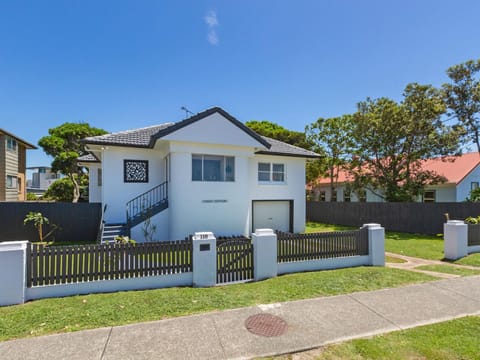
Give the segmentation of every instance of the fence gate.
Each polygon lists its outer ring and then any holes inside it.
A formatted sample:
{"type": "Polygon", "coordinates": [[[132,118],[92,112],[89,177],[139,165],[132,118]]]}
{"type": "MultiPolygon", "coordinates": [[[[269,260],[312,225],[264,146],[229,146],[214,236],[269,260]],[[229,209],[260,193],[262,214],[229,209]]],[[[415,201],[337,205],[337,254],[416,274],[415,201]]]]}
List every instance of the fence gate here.
{"type": "Polygon", "coordinates": [[[229,238],[221,238],[217,239],[217,284],[233,282],[246,281],[253,279],[254,275],[253,270],[253,245],[251,239],[243,237],[233,237],[229,238]]]}

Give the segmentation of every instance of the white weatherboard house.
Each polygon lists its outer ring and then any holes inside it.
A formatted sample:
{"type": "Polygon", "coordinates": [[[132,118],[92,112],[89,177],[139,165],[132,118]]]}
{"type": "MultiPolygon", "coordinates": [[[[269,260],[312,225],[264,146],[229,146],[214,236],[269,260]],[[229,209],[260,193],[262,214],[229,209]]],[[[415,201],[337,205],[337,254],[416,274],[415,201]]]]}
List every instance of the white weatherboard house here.
{"type": "Polygon", "coordinates": [[[104,218],[107,229],[109,224],[125,224],[133,239],[144,242],[145,219],[150,219],[150,224],[156,226],[153,240],[177,240],[199,231],[212,231],[218,236],[247,235],[259,228],[271,228],[284,231],[301,232],[305,226],[305,159],[319,157],[315,153],[272,139],[260,136],[220,108],[215,107],[177,123],[170,123],[83,139],[90,154],[79,159],[81,165],[89,167],[90,173],[90,202],[100,202],[105,209],[104,218]]]}

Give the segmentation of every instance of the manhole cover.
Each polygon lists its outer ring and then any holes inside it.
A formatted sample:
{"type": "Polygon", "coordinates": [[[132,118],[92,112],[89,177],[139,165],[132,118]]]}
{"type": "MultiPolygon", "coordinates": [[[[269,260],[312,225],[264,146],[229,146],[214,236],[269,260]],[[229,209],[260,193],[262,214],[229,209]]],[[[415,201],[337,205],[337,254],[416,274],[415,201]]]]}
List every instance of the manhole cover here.
{"type": "Polygon", "coordinates": [[[279,317],[269,314],[258,314],[249,317],[245,322],[246,329],[254,334],[262,336],[269,337],[279,336],[285,333],[288,327],[286,321],[279,317]]]}

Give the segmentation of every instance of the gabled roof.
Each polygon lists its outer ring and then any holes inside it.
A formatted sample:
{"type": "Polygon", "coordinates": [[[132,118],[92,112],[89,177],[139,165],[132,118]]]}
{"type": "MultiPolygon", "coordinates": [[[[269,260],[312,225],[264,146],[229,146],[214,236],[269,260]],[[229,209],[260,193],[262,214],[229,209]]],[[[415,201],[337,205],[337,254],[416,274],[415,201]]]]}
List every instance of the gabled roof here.
{"type": "MultiPolygon", "coordinates": [[[[457,185],[480,164],[480,156],[478,152],[469,152],[456,157],[448,157],[442,160],[441,157],[429,159],[423,161],[422,170],[435,172],[439,175],[443,176],[447,179],[446,183],[454,184],[457,185]]],[[[337,183],[345,183],[353,180],[353,178],[347,170],[340,170],[337,183]]],[[[317,185],[326,184],[330,184],[330,178],[319,178],[317,181],[317,185]]]]}
{"type": "Polygon", "coordinates": [[[24,140],[13,134],[1,128],[0,129],[0,134],[4,134],[13,138],[22,144],[28,149],[37,149],[37,147],[24,140]]]}
{"type": "Polygon", "coordinates": [[[218,113],[228,120],[233,124],[253,138],[266,147],[270,149],[270,144],[258,134],[249,128],[241,122],[222,109],[218,107],[213,107],[189,118],[174,124],[159,131],[156,135],[152,136],[152,148],[155,142],[155,141],[161,138],[178,130],[196,122],[213,114],[218,113]]]}
{"type": "Polygon", "coordinates": [[[258,151],[259,154],[293,156],[300,157],[315,158],[320,156],[313,152],[284,143],[280,141],[261,136],[219,107],[214,107],[209,109],[182,121],[175,123],[167,123],[143,128],[124,131],[86,138],[81,141],[86,144],[106,145],[143,148],[154,148],[156,141],[176,131],[196,122],[213,114],[218,113],[265,147],[265,150],[258,151]]]}
{"type": "Polygon", "coordinates": [[[86,154],[79,157],[77,158],[78,162],[92,162],[90,163],[100,162],[97,157],[90,153],[86,154]]]}
{"type": "Polygon", "coordinates": [[[268,142],[271,146],[270,149],[257,151],[256,154],[274,155],[289,156],[295,157],[314,158],[318,158],[321,156],[316,153],[284,142],[274,139],[267,137],[262,136],[262,138],[268,142]]]}
{"type": "Polygon", "coordinates": [[[82,140],[83,143],[88,144],[111,145],[131,147],[149,148],[154,146],[150,146],[152,137],[160,131],[174,125],[174,123],[166,123],[148,127],[124,131],[86,138],[82,140]]]}

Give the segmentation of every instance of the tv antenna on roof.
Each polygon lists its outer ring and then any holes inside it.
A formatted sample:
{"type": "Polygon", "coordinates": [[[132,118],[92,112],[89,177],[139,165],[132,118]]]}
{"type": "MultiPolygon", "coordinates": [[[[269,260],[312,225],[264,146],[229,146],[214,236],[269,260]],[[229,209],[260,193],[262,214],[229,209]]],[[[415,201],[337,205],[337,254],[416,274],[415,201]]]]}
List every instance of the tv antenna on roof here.
{"type": "Polygon", "coordinates": [[[191,115],[194,115],[193,112],[192,112],[184,106],[183,105],[180,109],[184,111],[185,111],[185,118],[188,118],[190,114],[191,115]]]}

